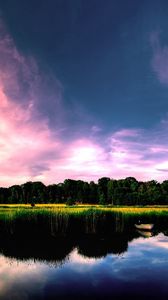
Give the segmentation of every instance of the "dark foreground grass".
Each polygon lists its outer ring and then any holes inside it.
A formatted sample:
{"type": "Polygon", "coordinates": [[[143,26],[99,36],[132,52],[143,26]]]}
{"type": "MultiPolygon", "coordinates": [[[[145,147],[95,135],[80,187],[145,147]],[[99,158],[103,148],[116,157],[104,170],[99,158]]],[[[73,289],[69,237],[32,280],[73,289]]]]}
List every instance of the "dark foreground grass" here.
{"type": "Polygon", "coordinates": [[[53,236],[64,235],[69,235],[94,234],[101,233],[99,234],[120,233],[126,231],[130,231],[134,230],[134,225],[139,220],[143,223],[155,223],[155,230],[167,230],[168,218],[168,208],[163,208],[159,207],[155,208],[121,207],[89,206],[78,206],[72,207],[49,205],[45,206],[43,205],[32,208],[29,206],[11,206],[9,205],[4,207],[0,207],[0,234],[10,235],[15,234],[23,236],[24,235],[35,236],[44,236],[49,234],[53,236]]]}

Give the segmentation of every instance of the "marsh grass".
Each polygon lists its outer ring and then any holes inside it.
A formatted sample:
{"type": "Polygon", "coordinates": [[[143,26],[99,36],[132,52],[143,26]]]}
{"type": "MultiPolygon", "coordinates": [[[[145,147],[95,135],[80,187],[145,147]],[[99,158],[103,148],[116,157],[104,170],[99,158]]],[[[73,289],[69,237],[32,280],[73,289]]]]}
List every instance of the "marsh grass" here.
{"type": "Polygon", "coordinates": [[[67,206],[63,205],[37,205],[32,208],[28,205],[4,205],[0,207],[0,233],[13,234],[42,235],[49,234],[53,236],[59,235],[88,234],[95,234],[98,232],[102,234],[110,232],[120,232],[132,230],[139,219],[142,223],[154,223],[156,228],[167,228],[168,220],[168,207],[110,207],[90,205],[67,206]]]}

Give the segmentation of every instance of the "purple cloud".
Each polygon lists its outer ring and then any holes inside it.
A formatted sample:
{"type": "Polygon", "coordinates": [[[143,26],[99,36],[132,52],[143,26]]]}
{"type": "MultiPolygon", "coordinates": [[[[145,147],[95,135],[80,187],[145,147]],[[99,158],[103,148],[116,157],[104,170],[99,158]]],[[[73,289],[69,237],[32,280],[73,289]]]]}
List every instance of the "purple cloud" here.
{"type": "Polygon", "coordinates": [[[151,35],[150,39],[153,51],[153,55],[151,63],[152,63],[152,67],[157,76],[159,80],[162,84],[168,85],[168,46],[166,45],[162,46],[160,40],[160,33],[158,32],[153,32],[151,35]]]}
{"type": "MultiPolygon", "coordinates": [[[[60,82],[52,76],[44,75],[33,58],[27,58],[17,50],[13,40],[9,35],[1,22],[0,25],[0,186],[8,186],[14,184],[19,184],[31,180],[40,180],[47,184],[62,181],[66,178],[70,178],[88,180],[96,180],[103,176],[108,176],[114,178],[123,178],[129,176],[134,176],[138,179],[143,180],[155,179],[161,181],[166,179],[168,164],[167,151],[168,147],[167,130],[168,121],[164,120],[155,128],[148,130],[144,130],[140,128],[125,128],[112,132],[107,136],[103,136],[103,129],[94,121],[93,125],[90,117],[85,119],[86,126],[82,127],[79,123],[74,129],[73,135],[67,129],[67,123],[64,118],[67,114],[62,97],[62,86],[60,82]],[[54,113],[59,121],[55,126],[51,126],[51,109],[54,113]],[[47,112],[44,111],[48,104],[49,108],[47,112]]],[[[157,36],[153,42],[155,51],[153,62],[159,78],[163,81],[163,65],[162,60],[164,56],[167,60],[167,54],[162,55],[162,52],[167,53],[167,49],[162,51],[157,36]]]]}

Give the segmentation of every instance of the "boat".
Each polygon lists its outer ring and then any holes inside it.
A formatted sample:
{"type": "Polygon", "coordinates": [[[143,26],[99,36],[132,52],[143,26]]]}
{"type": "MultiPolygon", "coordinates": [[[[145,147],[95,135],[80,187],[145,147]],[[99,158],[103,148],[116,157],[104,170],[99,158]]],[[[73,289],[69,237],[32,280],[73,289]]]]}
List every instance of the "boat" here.
{"type": "Polygon", "coordinates": [[[139,234],[145,238],[147,238],[152,237],[153,233],[151,231],[147,230],[136,230],[139,234]]]}
{"type": "Polygon", "coordinates": [[[149,230],[149,231],[153,229],[154,225],[155,224],[135,224],[135,226],[137,229],[144,230],[149,230]]]}

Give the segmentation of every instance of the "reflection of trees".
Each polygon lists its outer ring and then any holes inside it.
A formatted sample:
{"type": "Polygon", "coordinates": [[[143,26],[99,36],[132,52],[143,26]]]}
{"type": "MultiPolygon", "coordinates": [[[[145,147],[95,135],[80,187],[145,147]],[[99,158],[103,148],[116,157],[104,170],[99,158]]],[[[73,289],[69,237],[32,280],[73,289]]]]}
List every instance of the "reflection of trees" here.
{"type": "Polygon", "coordinates": [[[21,238],[21,237],[13,235],[9,238],[4,237],[0,239],[0,249],[2,253],[6,256],[10,257],[14,257],[18,259],[32,259],[43,260],[58,263],[62,263],[67,259],[69,254],[75,246],[79,249],[79,254],[89,257],[95,257],[93,258],[103,257],[109,254],[120,254],[126,251],[128,246],[128,241],[132,240],[135,236],[128,236],[123,234],[115,235],[107,236],[103,238],[97,235],[85,235],[79,238],[57,237],[48,236],[36,238],[35,237],[29,238],[25,236],[21,238]]]}
{"type": "MultiPolygon", "coordinates": [[[[114,254],[118,255],[123,253],[127,251],[128,247],[128,243],[134,239],[139,238],[140,234],[136,231],[133,231],[128,233],[114,233],[110,235],[106,236],[95,235],[84,235],[80,237],[71,237],[66,236],[62,237],[58,236],[54,237],[50,235],[51,236],[40,237],[38,238],[34,236],[30,237],[14,235],[8,236],[8,238],[4,236],[0,238],[0,250],[5,256],[14,258],[22,260],[32,259],[46,261],[52,264],[57,265],[63,264],[67,260],[70,253],[75,247],[77,247],[79,254],[91,258],[99,258],[104,257],[109,254],[114,254]]],[[[168,231],[164,231],[164,235],[168,236],[168,231]]]]}
{"type": "Polygon", "coordinates": [[[165,236],[168,236],[168,230],[164,230],[163,232],[165,236]]]}
{"type": "MultiPolygon", "coordinates": [[[[120,213],[98,212],[91,210],[89,213],[78,216],[60,214],[56,215],[44,214],[34,214],[29,215],[27,212],[20,216],[21,215],[7,219],[1,219],[0,234],[0,251],[6,255],[22,259],[26,259],[31,258],[50,261],[56,261],[60,262],[65,260],[65,259],[74,247],[78,247],[80,254],[90,257],[100,257],[105,256],[110,253],[113,254],[120,254],[127,251],[128,242],[140,235],[136,233],[134,224],[136,223],[139,216],[125,215],[120,213]]],[[[141,221],[145,223],[155,223],[155,230],[164,231],[166,236],[168,235],[167,226],[167,217],[159,217],[143,215],[142,214],[141,221]]]]}
{"type": "Polygon", "coordinates": [[[87,236],[79,241],[78,245],[79,253],[82,255],[89,257],[93,257],[97,258],[104,257],[108,254],[120,254],[126,252],[128,247],[128,241],[131,241],[134,237],[134,235],[118,234],[114,234],[116,235],[111,235],[104,238],[97,236],[87,236]]]}
{"type": "Polygon", "coordinates": [[[59,264],[64,262],[68,257],[69,253],[73,250],[74,244],[73,240],[72,240],[65,238],[58,238],[56,239],[52,237],[44,238],[45,239],[39,238],[32,238],[32,239],[24,237],[21,239],[15,236],[14,236],[9,239],[1,238],[0,241],[0,250],[5,256],[12,257],[22,260],[27,259],[34,259],[51,262],[55,262],[55,264],[59,264]]]}

